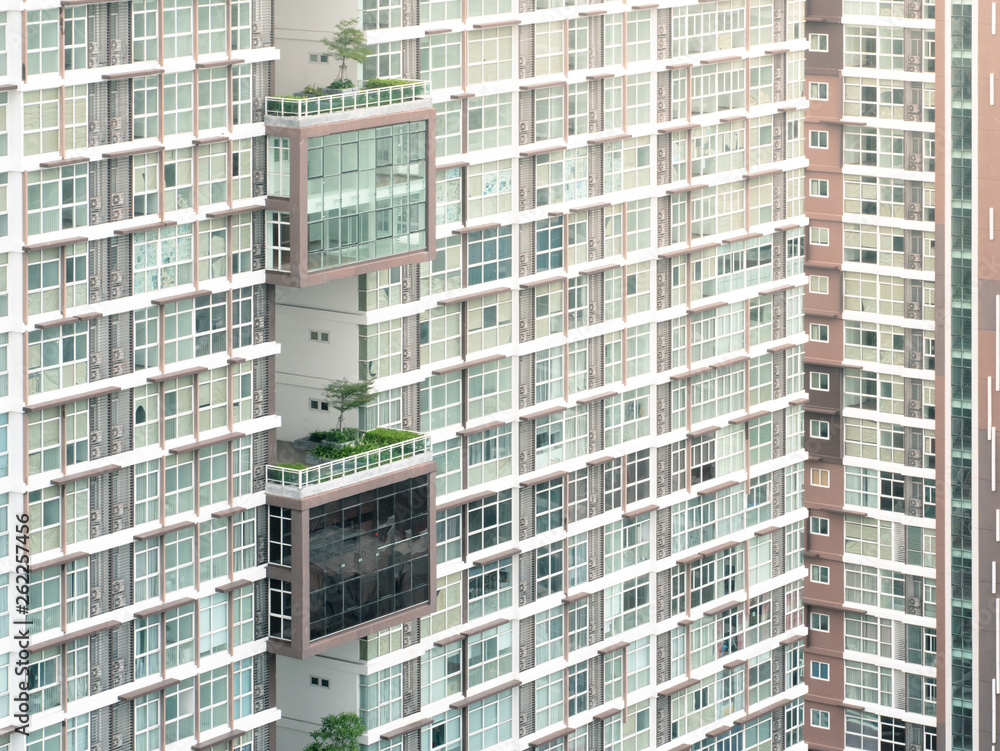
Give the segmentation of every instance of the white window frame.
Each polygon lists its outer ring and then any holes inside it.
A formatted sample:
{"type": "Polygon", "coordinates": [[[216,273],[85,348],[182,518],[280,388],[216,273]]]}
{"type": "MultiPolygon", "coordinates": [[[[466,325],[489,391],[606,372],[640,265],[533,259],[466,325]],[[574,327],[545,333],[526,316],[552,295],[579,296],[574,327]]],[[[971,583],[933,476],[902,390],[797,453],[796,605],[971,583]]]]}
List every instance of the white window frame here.
{"type": "Polygon", "coordinates": [[[825,662],[814,660],[810,660],[810,677],[817,680],[830,681],[830,664],[825,662]]]}
{"type": "Polygon", "coordinates": [[[824,324],[810,323],[810,341],[824,343],[829,343],[830,339],[829,334],[829,325],[824,324]]]}
{"type": "Polygon", "coordinates": [[[811,419],[809,422],[809,430],[810,438],[822,440],[829,440],[830,436],[830,422],[825,420],[819,420],[811,419]]]}
{"type": "Polygon", "coordinates": [[[829,197],[829,180],[821,179],[809,179],[809,185],[810,197],[821,197],[825,198],[829,197]]]}
{"type": "Polygon", "coordinates": [[[810,227],[810,234],[809,241],[810,245],[825,246],[829,246],[829,228],[825,227],[810,227]]]}
{"type": "Polygon", "coordinates": [[[813,516],[814,517],[810,517],[810,533],[821,536],[830,536],[829,518],[813,516]]]}
{"type": "Polygon", "coordinates": [[[824,53],[829,52],[829,34],[811,33],[809,35],[809,51],[824,53]]]}
{"type": "Polygon", "coordinates": [[[810,581],[818,584],[829,585],[830,581],[830,567],[813,564],[810,567],[810,581]]]}
{"type": "Polygon", "coordinates": [[[830,712],[825,710],[820,710],[814,708],[810,710],[810,725],[813,727],[828,730],[830,729],[830,712]]]}
{"type": "Polygon", "coordinates": [[[827,633],[830,631],[830,618],[829,614],[812,612],[810,615],[810,628],[815,631],[827,633]]]}
{"type": "Polygon", "coordinates": [[[814,81],[809,83],[809,99],[813,101],[827,101],[829,97],[829,84],[826,82],[818,82],[814,81]]]}

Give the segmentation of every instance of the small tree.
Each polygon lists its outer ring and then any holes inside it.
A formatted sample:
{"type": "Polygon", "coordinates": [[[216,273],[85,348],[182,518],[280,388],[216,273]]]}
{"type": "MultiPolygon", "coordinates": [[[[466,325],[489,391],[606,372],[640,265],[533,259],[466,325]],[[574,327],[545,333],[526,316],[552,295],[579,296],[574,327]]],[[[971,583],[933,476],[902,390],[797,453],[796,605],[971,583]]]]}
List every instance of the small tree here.
{"type": "Polygon", "coordinates": [[[357,17],[340,20],[333,36],[325,38],[322,41],[340,62],[339,80],[344,81],[347,74],[347,60],[353,60],[360,63],[364,63],[371,51],[366,44],[365,32],[358,27],[357,17]]]}
{"type": "Polygon", "coordinates": [[[372,381],[368,380],[353,382],[345,378],[341,378],[330,382],[324,388],[323,393],[332,408],[338,411],[339,415],[337,426],[337,430],[342,430],[345,413],[353,409],[358,409],[366,405],[378,396],[373,392],[372,381]]]}
{"type": "Polygon", "coordinates": [[[359,739],[367,729],[360,716],[356,714],[346,712],[336,715],[328,715],[321,720],[320,728],[311,733],[312,741],[303,751],[360,751],[359,739]]]}

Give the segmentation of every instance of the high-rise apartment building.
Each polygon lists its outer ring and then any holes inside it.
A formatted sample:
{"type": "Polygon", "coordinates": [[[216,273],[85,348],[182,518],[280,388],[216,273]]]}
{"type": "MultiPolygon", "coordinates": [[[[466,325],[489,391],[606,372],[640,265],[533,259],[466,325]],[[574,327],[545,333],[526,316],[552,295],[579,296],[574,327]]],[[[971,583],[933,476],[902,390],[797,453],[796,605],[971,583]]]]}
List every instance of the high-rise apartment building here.
{"type": "Polygon", "coordinates": [[[1000,397],[1000,284],[993,228],[996,168],[977,139],[995,132],[996,8],[982,1],[826,0],[571,3],[558,0],[360,0],[360,4],[251,0],[28,3],[0,13],[0,269],[3,327],[0,331],[0,555],[0,750],[265,751],[302,748],[325,714],[359,711],[366,750],[727,751],[986,749],[991,744],[997,693],[994,404],[1000,397]],[[302,439],[337,419],[321,389],[334,378],[373,379],[377,397],[355,420],[375,440],[363,454],[319,459],[302,439]],[[322,38],[351,16],[365,29],[372,54],[347,72],[355,82],[396,78],[380,88],[303,93],[339,74],[322,38]],[[17,544],[31,554],[25,613],[18,598],[17,544]],[[23,699],[16,622],[31,622],[23,699]],[[31,713],[27,737],[16,733],[23,700],[31,713]]]}
{"type": "MultiPolygon", "coordinates": [[[[433,613],[416,600],[394,612],[376,610],[380,589],[348,589],[374,548],[344,545],[338,560],[321,549],[335,535],[370,534],[383,523],[321,493],[375,499],[400,473],[422,474],[419,456],[323,486],[300,469],[269,486],[273,554],[301,528],[317,552],[306,564],[271,558],[272,597],[279,749],[303,746],[322,713],[360,711],[368,749],[485,749],[802,748],[804,727],[805,563],[805,187],[805,3],[587,4],[408,1],[366,4],[359,14],[373,52],[351,79],[402,78],[400,103],[351,92],[268,102],[269,176],[289,174],[281,198],[268,198],[268,276],[277,286],[279,447],[333,422],[320,390],[332,377],[373,378],[380,397],[360,415],[360,426],[412,430],[436,465],[433,530],[412,525],[394,538],[434,554],[433,613]],[[343,598],[370,605],[370,620],[352,603],[347,620],[330,630],[330,581],[340,576],[343,598]],[[414,152],[414,126],[433,105],[433,138],[414,152]],[[400,185],[414,179],[426,154],[427,195],[400,185]],[[309,526],[285,509],[309,510],[309,526]]],[[[339,65],[320,41],[353,8],[294,2],[277,15],[276,94],[286,95],[335,79],[339,65]]],[[[424,506],[407,487],[403,519],[417,519],[424,506]]]]}
{"type": "Polygon", "coordinates": [[[273,292],[266,284],[264,249],[265,154],[264,107],[274,59],[270,2],[236,0],[32,3],[0,11],[2,238],[2,546],[1,747],[5,749],[143,750],[177,748],[265,751],[273,747],[272,678],[266,646],[265,469],[275,426],[273,292]],[[15,637],[23,620],[30,621],[30,644],[25,651],[15,637]],[[25,562],[29,552],[31,574],[26,580],[12,561],[25,562]],[[27,736],[11,731],[22,726],[30,714],[27,736]]]}
{"type": "MultiPolygon", "coordinates": [[[[946,588],[937,585],[953,554],[941,521],[951,513],[936,500],[950,462],[939,438],[949,410],[947,392],[936,374],[952,359],[939,325],[949,298],[935,264],[948,247],[936,230],[935,199],[949,194],[935,182],[954,153],[938,135],[942,115],[935,116],[936,92],[943,91],[934,44],[948,37],[932,3],[847,1],[809,4],[805,23],[811,46],[805,61],[810,104],[806,120],[807,187],[806,212],[810,222],[805,264],[809,279],[805,308],[809,338],[805,355],[810,400],[806,407],[807,505],[810,511],[806,558],[810,573],[804,594],[811,626],[806,651],[808,692],[806,741],[830,748],[938,749],[939,726],[945,719],[947,695],[961,693],[961,683],[943,692],[942,664],[953,652],[941,637],[953,604],[946,588]]],[[[949,731],[942,748],[972,748],[952,739],[949,731]]]]}
{"type": "Polygon", "coordinates": [[[810,394],[807,418],[808,473],[826,487],[807,489],[810,634],[806,650],[808,692],[806,741],[826,747],[937,749],[993,748],[996,735],[997,541],[995,415],[998,309],[994,212],[996,207],[995,80],[998,58],[996,7],[993,3],[859,2],[810,3],[805,21],[811,45],[805,66],[811,101],[807,123],[809,170],[806,315],[811,339],[805,351],[810,394]]]}

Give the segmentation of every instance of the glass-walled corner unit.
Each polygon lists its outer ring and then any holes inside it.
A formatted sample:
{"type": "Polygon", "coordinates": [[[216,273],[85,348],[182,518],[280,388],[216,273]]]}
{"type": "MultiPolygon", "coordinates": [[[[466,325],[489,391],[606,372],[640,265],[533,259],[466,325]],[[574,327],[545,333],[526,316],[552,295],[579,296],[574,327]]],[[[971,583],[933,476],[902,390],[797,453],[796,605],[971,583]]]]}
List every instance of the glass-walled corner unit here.
{"type": "Polygon", "coordinates": [[[269,99],[266,119],[268,148],[267,251],[268,282],[281,286],[306,287],[337,279],[433,259],[435,227],[435,193],[428,177],[434,174],[434,111],[426,100],[423,84],[373,90],[380,95],[346,103],[345,96],[361,97],[365,92],[302,98],[276,97],[269,99]]]}
{"type": "Polygon", "coordinates": [[[267,495],[269,506],[268,535],[269,619],[270,652],[301,659],[428,614],[433,610],[431,583],[435,581],[434,498],[434,465],[428,438],[416,434],[393,445],[301,469],[278,465],[268,467],[267,495]]]}

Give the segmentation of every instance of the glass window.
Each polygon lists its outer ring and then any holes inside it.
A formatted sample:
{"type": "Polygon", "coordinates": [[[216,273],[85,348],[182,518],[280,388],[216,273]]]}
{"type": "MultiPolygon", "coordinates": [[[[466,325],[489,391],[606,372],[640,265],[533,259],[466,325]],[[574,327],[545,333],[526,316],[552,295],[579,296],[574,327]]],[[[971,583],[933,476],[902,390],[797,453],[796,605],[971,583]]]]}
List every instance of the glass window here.
{"type": "MultiPolygon", "coordinates": [[[[163,75],[163,127],[165,135],[193,132],[193,89],[194,83],[193,72],[185,73],[172,73],[163,75]]],[[[150,132],[148,136],[154,135],[150,132]]],[[[153,95],[151,91],[149,97],[153,95]]]]}
{"type": "MultiPolygon", "coordinates": [[[[430,81],[435,91],[461,85],[461,62],[462,35],[458,33],[445,33],[420,38],[420,49],[419,70],[422,79],[430,81]]],[[[458,0],[424,0],[421,4],[420,20],[444,20],[445,12],[449,18],[458,18],[458,0]],[[424,15],[424,6],[429,6],[430,17],[424,15]],[[455,6],[453,16],[450,11],[451,5],[455,6]],[[434,15],[442,15],[441,19],[435,19],[434,15]]]]}
{"type": "Polygon", "coordinates": [[[25,40],[27,63],[27,74],[53,73],[59,71],[59,46],[60,38],[59,19],[60,13],[58,8],[47,10],[32,10],[26,11],[26,27],[27,35],[25,40]]]}
{"type": "Polygon", "coordinates": [[[470,689],[483,683],[511,673],[513,666],[513,649],[512,624],[508,623],[472,636],[468,637],[468,683],[470,689]]]}
{"type": "Polygon", "coordinates": [[[468,105],[468,152],[511,146],[513,134],[513,111],[511,94],[493,94],[470,99],[468,105]]]}
{"type": "Polygon", "coordinates": [[[506,490],[484,499],[470,502],[467,509],[468,521],[468,532],[467,543],[470,554],[500,544],[511,541],[513,536],[512,513],[512,491],[506,490]]]}
{"type": "Polygon", "coordinates": [[[195,678],[190,678],[166,689],[164,714],[165,718],[167,745],[183,739],[194,736],[195,678]]]}
{"type": "Polygon", "coordinates": [[[509,80],[512,76],[513,68],[513,26],[501,26],[496,28],[474,29],[467,32],[467,46],[468,52],[467,69],[468,83],[472,85],[509,80]]]}
{"type": "Polygon", "coordinates": [[[309,513],[309,556],[314,569],[310,582],[310,639],[316,639],[430,600],[430,515],[428,509],[428,477],[422,476],[398,482],[365,494],[352,496],[313,508],[309,513]],[[379,546],[380,556],[365,556],[349,568],[339,565],[345,554],[343,544],[354,550],[358,546],[379,546]],[[330,540],[346,540],[342,545],[332,545],[330,540]]]}
{"type": "Polygon", "coordinates": [[[512,558],[508,557],[499,561],[471,568],[468,577],[468,611],[470,620],[495,613],[513,604],[512,558]]]}
{"type": "Polygon", "coordinates": [[[512,227],[507,226],[470,233],[468,239],[468,286],[510,278],[512,274],[512,227]]]}
{"type": "Polygon", "coordinates": [[[457,642],[441,647],[435,647],[423,654],[421,665],[421,675],[422,705],[427,705],[459,693],[462,689],[462,644],[457,642]]]}
{"type": "Polygon", "coordinates": [[[28,235],[33,235],[85,226],[87,222],[87,206],[88,166],[83,164],[45,169],[28,173],[27,184],[28,235]]]}
{"type": "Polygon", "coordinates": [[[163,0],[163,45],[165,58],[187,57],[192,55],[193,41],[193,30],[192,25],[193,17],[191,0],[163,0]]]}
{"type": "Polygon", "coordinates": [[[396,665],[369,675],[360,675],[360,714],[367,727],[375,727],[400,719],[402,715],[403,694],[402,683],[402,665],[396,665]]]}
{"type": "Polygon", "coordinates": [[[470,486],[475,486],[510,474],[512,469],[511,457],[512,453],[511,434],[511,425],[506,425],[478,432],[468,438],[468,482],[470,486]]]}
{"type": "Polygon", "coordinates": [[[194,585],[194,529],[189,529],[172,532],[164,536],[165,573],[166,589],[168,593],[194,585]]]}
{"type": "MultiPolygon", "coordinates": [[[[135,0],[132,4],[132,58],[134,62],[158,60],[158,9],[159,3],[155,0],[135,0]]],[[[134,86],[142,79],[133,79],[134,86]]]]}
{"type": "Polygon", "coordinates": [[[468,710],[468,751],[483,751],[511,739],[513,732],[513,699],[511,689],[500,693],[469,705],[468,710]]]}
{"type": "Polygon", "coordinates": [[[334,189],[339,199],[320,211],[310,211],[308,217],[308,267],[310,271],[425,248],[427,242],[425,225],[427,180],[425,147],[426,122],[418,121],[308,139],[308,179],[311,192],[324,193],[334,189]],[[391,172],[409,175],[405,180],[388,180],[385,175],[391,172]]]}

